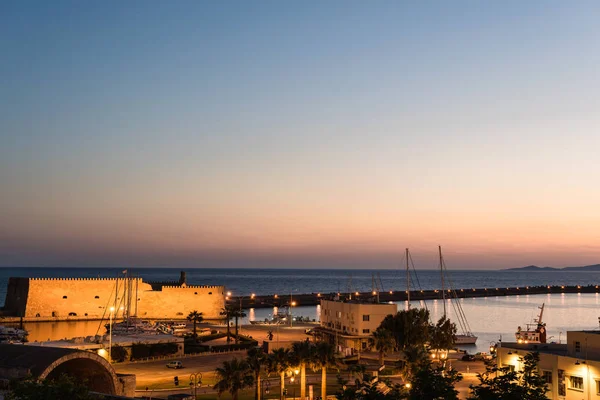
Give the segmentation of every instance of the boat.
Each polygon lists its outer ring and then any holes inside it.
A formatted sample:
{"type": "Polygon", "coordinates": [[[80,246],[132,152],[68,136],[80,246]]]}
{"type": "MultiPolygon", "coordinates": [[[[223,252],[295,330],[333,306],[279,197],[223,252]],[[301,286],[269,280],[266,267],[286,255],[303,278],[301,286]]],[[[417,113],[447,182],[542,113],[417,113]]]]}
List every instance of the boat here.
{"type": "Polygon", "coordinates": [[[276,312],[278,313],[274,314],[272,318],[266,318],[263,320],[256,320],[250,321],[250,324],[255,325],[280,325],[285,324],[288,319],[288,313],[286,312],[276,312]]]}
{"type": "MultiPolygon", "coordinates": [[[[455,335],[455,345],[472,345],[476,344],[477,338],[472,332],[455,290],[448,276],[448,284],[449,288],[447,290],[450,294],[451,303],[455,311],[459,330],[460,328],[461,333],[455,335]]],[[[442,254],[441,246],[438,246],[439,251],[440,267],[442,286],[442,295],[444,311],[444,319],[446,316],[446,302],[445,273],[447,272],[444,260],[442,254]]]]}
{"type": "MultiPolygon", "coordinates": [[[[119,335],[144,334],[151,334],[166,333],[168,330],[160,328],[158,324],[143,320],[137,317],[137,304],[138,300],[137,291],[138,279],[133,278],[127,270],[123,270],[124,278],[117,277],[115,282],[114,301],[109,321],[112,320],[112,328],[110,322],[105,324],[106,332],[119,335]],[[114,310],[116,310],[115,315],[111,316],[114,310]],[[123,312],[119,318],[119,311],[123,312]],[[116,322],[117,319],[123,319],[119,322],[116,322]],[[121,287],[118,286],[121,280],[121,287]]],[[[103,321],[105,320],[105,316],[103,316],[103,321]]],[[[171,329],[170,333],[174,332],[171,329]]]]}
{"type": "Polygon", "coordinates": [[[0,343],[13,343],[15,342],[22,343],[27,341],[28,332],[23,329],[14,328],[12,327],[0,326],[0,343]]]}
{"type": "Polygon", "coordinates": [[[546,324],[542,321],[544,308],[545,303],[544,302],[540,308],[539,306],[540,312],[538,316],[533,322],[534,323],[526,324],[526,330],[522,330],[521,326],[518,327],[515,337],[518,343],[546,343],[546,335],[547,333],[546,328],[546,324]]]}
{"type": "MultiPolygon", "coordinates": [[[[113,322],[112,326],[112,330],[113,334],[125,334],[148,333],[155,333],[159,330],[157,324],[145,320],[141,320],[134,317],[130,317],[126,320],[121,322],[113,322]]],[[[108,333],[110,330],[110,324],[108,323],[104,325],[108,333]]]]}

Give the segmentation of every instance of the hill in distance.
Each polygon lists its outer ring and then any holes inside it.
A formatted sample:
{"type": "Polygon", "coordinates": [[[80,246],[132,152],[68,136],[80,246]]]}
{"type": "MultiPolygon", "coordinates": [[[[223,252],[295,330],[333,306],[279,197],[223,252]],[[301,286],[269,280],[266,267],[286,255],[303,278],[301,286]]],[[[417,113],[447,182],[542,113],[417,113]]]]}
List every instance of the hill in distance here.
{"type": "Polygon", "coordinates": [[[600,264],[593,264],[595,265],[581,266],[576,266],[559,268],[547,267],[542,267],[531,265],[523,267],[505,269],[503,270],[510,271],[541,271],[539,272],[546,271],[600,271],[600,264]]]}

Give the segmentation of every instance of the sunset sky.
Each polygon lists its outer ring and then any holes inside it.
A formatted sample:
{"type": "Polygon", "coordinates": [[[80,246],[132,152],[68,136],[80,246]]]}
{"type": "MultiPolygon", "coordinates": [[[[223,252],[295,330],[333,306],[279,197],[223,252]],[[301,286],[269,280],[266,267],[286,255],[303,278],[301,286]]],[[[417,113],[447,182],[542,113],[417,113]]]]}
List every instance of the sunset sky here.
{"type": "Polygon", "coordinates": [[[437,245],[443,246],[449,268],[490,269],[530,265],[566,266],[600,263],[600,3],[595,1],[422,1],[408,2],[392,1],[220,1],[72,1],[5,1],[0,3],[0,266],[101,266],[391,268],[399,264],[405,247],[411,248],[417,268],[434,268],[437,245]]]}

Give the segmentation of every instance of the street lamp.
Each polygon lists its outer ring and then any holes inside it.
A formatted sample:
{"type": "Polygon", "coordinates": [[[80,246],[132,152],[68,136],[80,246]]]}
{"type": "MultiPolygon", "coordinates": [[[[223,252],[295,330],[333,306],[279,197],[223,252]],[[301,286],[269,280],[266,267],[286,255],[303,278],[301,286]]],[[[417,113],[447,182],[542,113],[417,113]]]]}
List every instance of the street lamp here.
{"type": "Polygon", "coordinates": [[[110,310],[109,327],[109,354],[108,359],[109,363],[112,363],[112,332],[113,318],[113,314],[115,310],[115,307],[111,306],[109,310],[110,310]]]}
{"type": "Polygon", "coordinates": [[[262,384],[262,388],[263,394],[261,397],[262,398],[264,398],[264,394],[267,394],[267,396],[270,392],[270,383],[268,380],[264,380],[262,384]]]}
{"type": "Polygon", "coordinates": [[[199,373],[192,373],[190,376],[190,386],[192,390],[193,388],[193,393],[190,394],[194,396],[194,398],[197,398],[197,388],[202,382],[202,373],[198,372],[199,373]]]}
{"type": "MultiPolygon", "coordinates": [[[[113,318],[113,314],[115,310],[115,306],[111,306],[109,309],[110,313],[109,322],[109,351],[108,353],[109,363],[112,363],[112,332],[113,318]]],[[[122,305],[119,309],[122,310],[124,309],[122,305]]]]}
{"type": "Polygon", "coordinates": [[[494,341],[490,342],[490,348],[489,346],[490,352],[490,353],[492,356],[496,356],[497,350],[497,346],[499,345],[495,342],[494,341]]]}
{"type": "Polygon", "coordinates": [[[293,325],[293,312],[292,308],[298,304],[294,301],[291,301],[290,306],[290,327],[294,326],[293,325]]]}

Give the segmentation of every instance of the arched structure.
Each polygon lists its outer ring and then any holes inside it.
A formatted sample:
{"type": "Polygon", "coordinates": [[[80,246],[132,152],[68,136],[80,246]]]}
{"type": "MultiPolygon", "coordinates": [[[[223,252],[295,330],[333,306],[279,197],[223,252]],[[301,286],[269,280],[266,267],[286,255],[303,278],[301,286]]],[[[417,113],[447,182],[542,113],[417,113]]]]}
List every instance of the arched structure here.
{"type": "Polygon", "coordinates": [[[106,360],[95,353],[71,349],[20,345],[0,345],[0,378],[16,379],[31,376],[40,380],[56,378],[63,374],[73,377],[77,382],[86,382],[91,391],[109,394],[121,394],[123,390],[122,386],[113,368],[106,360]]]}

